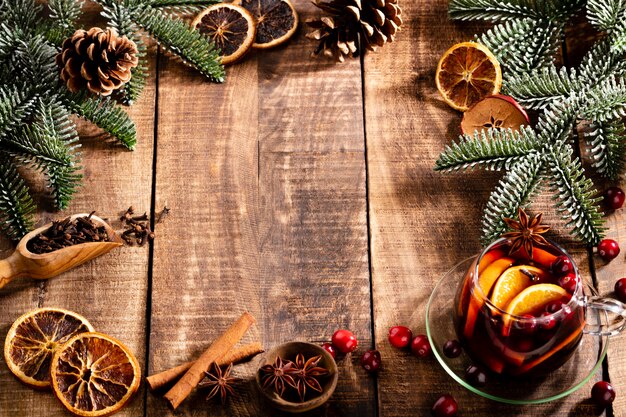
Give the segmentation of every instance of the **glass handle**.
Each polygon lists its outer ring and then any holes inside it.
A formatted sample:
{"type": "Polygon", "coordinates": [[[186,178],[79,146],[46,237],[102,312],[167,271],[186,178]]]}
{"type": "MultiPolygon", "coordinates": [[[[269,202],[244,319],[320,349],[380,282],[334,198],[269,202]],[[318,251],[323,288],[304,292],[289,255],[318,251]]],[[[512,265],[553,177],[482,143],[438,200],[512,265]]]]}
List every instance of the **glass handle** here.
{"type": "Polygon", "coordinates": [[[584,333],[601,336],[612,336],[620,333],[626,326],[626,304],[612,298],[595,296],[585,297],[585,303],[587,307],[596,311],[599,315],[606,314],[607,320],[600,318],[599,323],[587,323],[584,330],[584,333]]]}

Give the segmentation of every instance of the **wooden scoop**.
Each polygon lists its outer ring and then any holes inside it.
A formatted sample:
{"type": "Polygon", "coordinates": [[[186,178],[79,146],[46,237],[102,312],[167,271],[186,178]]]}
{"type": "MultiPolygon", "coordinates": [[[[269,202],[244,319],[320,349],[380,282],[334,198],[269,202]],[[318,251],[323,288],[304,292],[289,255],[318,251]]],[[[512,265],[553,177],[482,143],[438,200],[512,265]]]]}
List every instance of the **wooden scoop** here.
{"type": "MultiPolygon", "coordinates": [[[[104,226],[109,236],[110,242],[90,242],[78,244],[62,248],[49,253],[37,254],[30,252],[27,248],[27,241],[51,227],[51,223],[34,230],[23,237],[12,255],[4,260],[0,260],[0,289],[16,278],[27,277],[38,279],[46,279],[54,277],[74,267],[82,264],[115,248],[123,245],[122,240],[106,222],[93,214],[90,219],[96,224],[104,226]]],[[[90,214],[77,214],[70,217],[73,221],[76,217],[85,217],[90,214]]]]}

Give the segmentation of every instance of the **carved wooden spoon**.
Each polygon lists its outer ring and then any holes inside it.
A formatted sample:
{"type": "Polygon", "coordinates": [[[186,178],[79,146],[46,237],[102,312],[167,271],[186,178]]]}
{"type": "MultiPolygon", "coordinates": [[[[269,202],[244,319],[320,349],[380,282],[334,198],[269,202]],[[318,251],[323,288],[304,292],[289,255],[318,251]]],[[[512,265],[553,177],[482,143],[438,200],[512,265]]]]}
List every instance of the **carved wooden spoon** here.
{"type": "MultiPolygon", "coordinates": [[[[30,252],[27,248],[28,241],[37,235],[47,230],[53,224],[50,223],[30,232],[21,239],[16,249],[10,257],[0,261],[0,289],[16,278],[27,277],[38,279],[46,279],[54,277],[74,267],[82,264],[115,248],[123,245],[122,240],[106,222],[93,214],[90,218],[95,224],[104,226],[109,236],[110,241],[104,242],[86,242],[62,248],[49,253],[37,254],[30,252]]],[[[73,221],[76,217],[85,217],[90,214],[77,214],[70,217],[73,221]]]]}

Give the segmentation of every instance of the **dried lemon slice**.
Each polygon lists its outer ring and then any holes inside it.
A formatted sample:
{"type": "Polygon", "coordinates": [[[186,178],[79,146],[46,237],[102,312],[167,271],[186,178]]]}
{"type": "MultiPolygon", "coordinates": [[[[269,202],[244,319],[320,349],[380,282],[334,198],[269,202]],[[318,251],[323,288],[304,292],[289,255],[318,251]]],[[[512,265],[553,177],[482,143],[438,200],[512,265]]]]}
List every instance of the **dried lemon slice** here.
{"type": "Polygon", "coordinates": [[[253,16],[244,8],[234,4],[221,3],[212,6],[200,13],[192,22],[192,26],[209,38],[220,48],[222,55],[222,64],[226,65],[235,62],[243,57],[250,48],[254,42],[256,34],[256,23],[253,16]]]}
{"type": "Polygon", "coordinates": [[[50,371],[53,391],[56,396],[69,411],[80,416],[93,417],[109,415],[118,411],[126,404],[137,390],[140,384],[141,373],[139,365],[134,355],[123,343],[105,334],[91,332],[76,335],[57,350],[52,360],[50,371]]]}
{"type": "Polygon", "coordinates": [[[18,318],[9,329],[6,339],[4,349],[5,360],[12,373],[22,382],[35,388],[44,389],[50,387],[50,366],[53,355],[58,347],[77,334],[94,330],[92,326],[85,318],[78,314],[70,311],[58,308],[42,308],[27,313],[18,318]]]}

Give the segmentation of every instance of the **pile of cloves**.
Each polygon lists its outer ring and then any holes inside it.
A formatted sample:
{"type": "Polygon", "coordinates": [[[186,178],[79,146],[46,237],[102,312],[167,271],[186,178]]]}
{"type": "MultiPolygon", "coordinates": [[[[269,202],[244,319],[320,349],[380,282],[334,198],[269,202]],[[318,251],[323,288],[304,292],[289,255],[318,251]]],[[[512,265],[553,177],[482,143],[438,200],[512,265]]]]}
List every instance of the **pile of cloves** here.
{"type": "Polygon", "coordinates": [[[93,211],[88,216],[78,217],[73,220],[69,217],[62,220],[52,222],[52,226],[43,232],[30,239],[27,243],[27,249],[31,252],[37,254],[47,253],[55,251],[65,247],[88,242],[106,242],[111,240],[103,224],[99,226],[94,223],[91,218],[95,211],[93,211]]]}
{"type": "MultiPolygon", "coordinates": [[[[150,227],[150,220],[148,215],[145,211],[142,215],[135,215],[134,209],[131,205],[121,216],[120,219],[122,222],[125,230],[121,235],[122,239],[129,245],[135,245],[144,246],[146,242],[155,238],[155,234],[150,227]]],[[[169,208],[166,207],[159,213],[155,225],[161,222],[169,212],[169,208]]]]}

